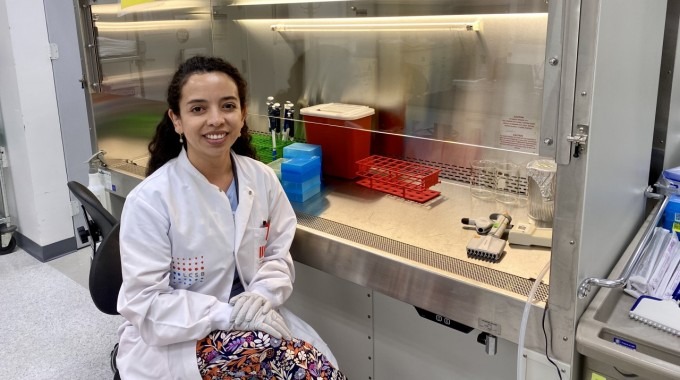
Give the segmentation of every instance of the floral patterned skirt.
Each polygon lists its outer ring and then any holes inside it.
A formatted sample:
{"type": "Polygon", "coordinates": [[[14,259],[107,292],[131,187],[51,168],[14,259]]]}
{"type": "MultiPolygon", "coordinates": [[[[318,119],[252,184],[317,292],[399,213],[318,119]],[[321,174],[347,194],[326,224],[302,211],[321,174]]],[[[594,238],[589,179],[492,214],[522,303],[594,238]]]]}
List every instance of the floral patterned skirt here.
{"type": "Polygon", "coordinates": [[[329,379],[346,380],[345,376],[328,361],[326,357],[310,344],[299,339],[283,340],[272,337],[268,334],[260,331],[227,331],[215,330],[197,343],[197,357],[199,370],[203,380],[224,380],[277,379],[306,380],[329,379]]]}

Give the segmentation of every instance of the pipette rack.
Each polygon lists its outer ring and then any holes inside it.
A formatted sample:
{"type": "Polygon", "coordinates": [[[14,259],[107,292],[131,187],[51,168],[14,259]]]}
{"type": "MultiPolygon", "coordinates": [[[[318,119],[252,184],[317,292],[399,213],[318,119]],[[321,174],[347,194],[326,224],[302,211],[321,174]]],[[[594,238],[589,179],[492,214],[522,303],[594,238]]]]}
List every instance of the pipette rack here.
{"type": "Polygon", "coordinates": [[[357,175],[363,178],[356,182],[358,184],[373,189],[394,195],[413,201],[420,203],[424,203],[440,195],[440,191],[429,190],[430,187],[439,183],[439,176],[440,170],[427,166],[392,158],[377,155],[373,155],[356,162],[357,166],[357,175]]]}
{"type": "MultiPolygon", "coordinates": [[[[252,138],[251,143],[256,151],[256,157],[258,160],[267,164],[273,161],[272,148],[272,139],[270,134],[255,133],[251,133],[252,138]]],[[[276,137],[277,153],[276,158],[283,158],[283,148],[294,143],[294,141],[285,141],[276,137]]]]}

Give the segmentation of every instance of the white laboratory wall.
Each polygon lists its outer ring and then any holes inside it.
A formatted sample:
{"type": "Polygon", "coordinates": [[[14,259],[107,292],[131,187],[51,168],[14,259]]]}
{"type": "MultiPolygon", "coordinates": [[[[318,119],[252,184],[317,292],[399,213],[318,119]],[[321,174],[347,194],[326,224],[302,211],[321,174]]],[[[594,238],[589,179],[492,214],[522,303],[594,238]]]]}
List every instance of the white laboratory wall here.
{"type": "Polygon", "coordinates": [[[0,84],[0,105],[2,109],[9,164],[7,186],[10,214],[13,224],[18,226],[19,242],[28,252],[39,256],[50,248],[62,249],[73,240],[73,228],[68,190],[66,186],[66,172],[54,83],[43,1],[39,0],[0,0],[0,84]]]}

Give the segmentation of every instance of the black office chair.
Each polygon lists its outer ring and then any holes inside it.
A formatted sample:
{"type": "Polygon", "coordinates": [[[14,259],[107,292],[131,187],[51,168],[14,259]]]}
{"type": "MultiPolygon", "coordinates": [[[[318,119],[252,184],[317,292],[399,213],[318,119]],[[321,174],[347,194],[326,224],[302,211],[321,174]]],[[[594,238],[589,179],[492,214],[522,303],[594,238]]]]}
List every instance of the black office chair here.
{"type": "MultiPolygon", "coordinates": [[[[82,206],[88,229],[85,233],[79,233],[83,236],[92,238],[92,246],[93,252],[89,276],[89,289],[91,297],[96,307],[104,313],[111,315],[118,315],[117,306],[117,298],[122,282],[119,242],[119,221],[106,210],[93,193],[86,187],[75,181],[69,181],[67,185],[72,194],[79,200],[82,206]]],[[[118,347],[117,343],[111,353],[111,367],[114,372],[114,380],[120,380],[115,361],[118,347]]]]}

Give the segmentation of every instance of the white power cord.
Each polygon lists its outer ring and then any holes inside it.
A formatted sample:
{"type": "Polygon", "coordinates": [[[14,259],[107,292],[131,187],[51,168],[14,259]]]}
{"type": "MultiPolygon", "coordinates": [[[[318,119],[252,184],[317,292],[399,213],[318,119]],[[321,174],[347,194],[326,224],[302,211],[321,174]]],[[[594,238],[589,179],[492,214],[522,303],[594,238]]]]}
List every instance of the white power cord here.
{"type": "Polygon", "coordinates": [[[530,309],[534,299],[537,290],[543,278],[549,269],[550,267],[550,261],[548,261],[537,277],[529,293],[524,309],[520,325],[518,345],[517,362],[517,380],[525,380],[525,369],[523,357],[527,323],[530,309]]]}

